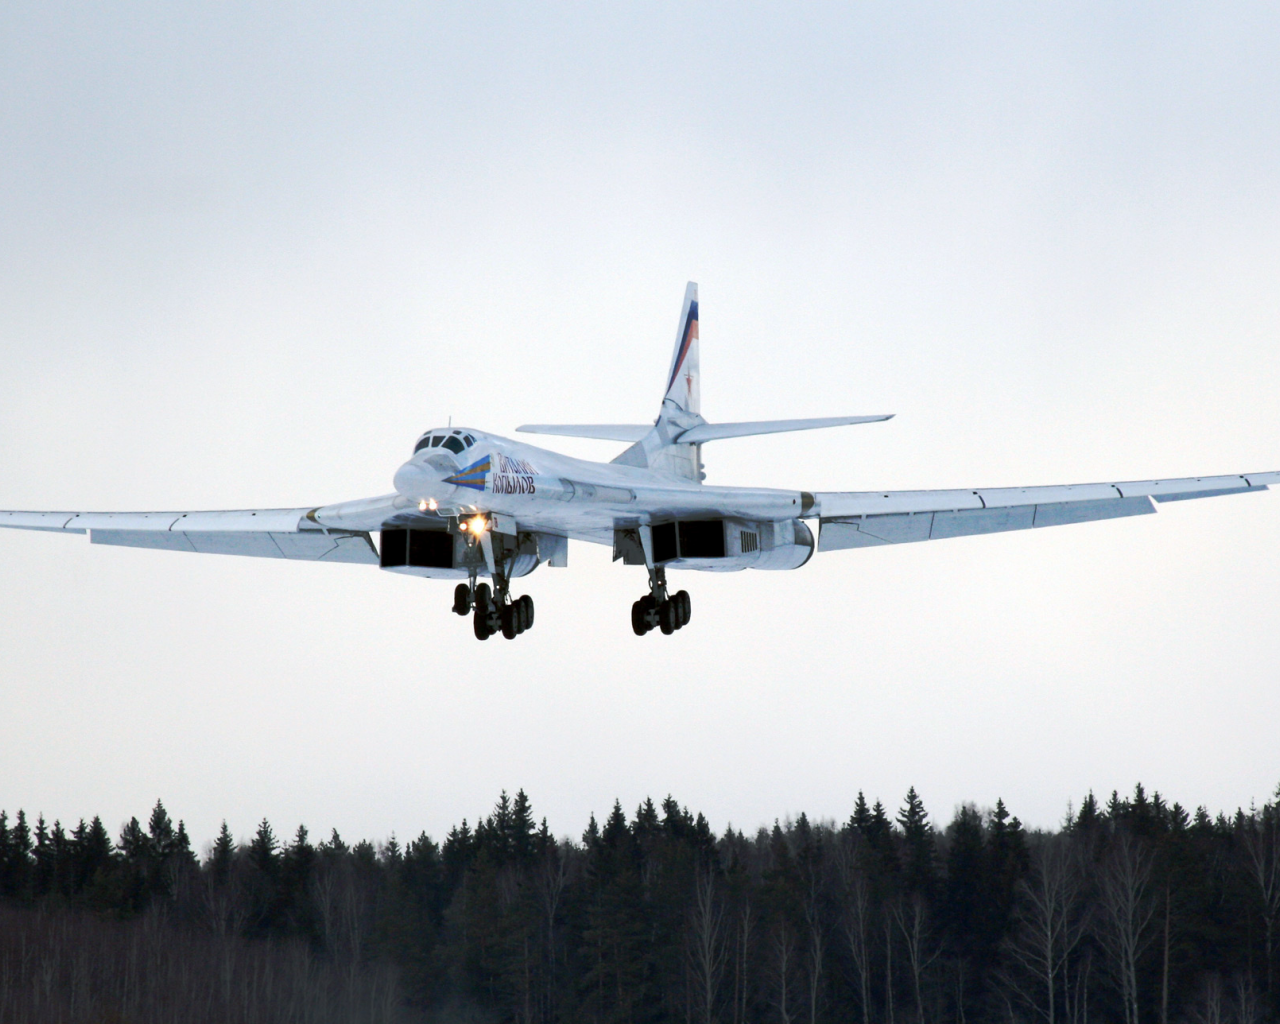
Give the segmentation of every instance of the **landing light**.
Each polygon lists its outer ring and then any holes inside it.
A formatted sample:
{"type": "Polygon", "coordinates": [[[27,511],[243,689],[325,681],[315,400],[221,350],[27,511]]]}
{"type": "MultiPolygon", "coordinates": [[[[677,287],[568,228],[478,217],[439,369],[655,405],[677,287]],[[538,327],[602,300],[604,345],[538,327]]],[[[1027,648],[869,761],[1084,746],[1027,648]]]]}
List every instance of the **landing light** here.
{"type": "Polygon", "coordinates": [[[477,536],[483,533],[487,527],[487,522],[484,516],[475,516],[466,523],[464,528],[470,530],[470,532],[477,536]]]}
{"type": "Polygon", "coordinates": [[[424,511],[430,510],[434,511],[438,509],[438,503],[436,499],[431,498],[429,499],[422,499],[419,503],[419,511],[426,512],[424,511]]]}

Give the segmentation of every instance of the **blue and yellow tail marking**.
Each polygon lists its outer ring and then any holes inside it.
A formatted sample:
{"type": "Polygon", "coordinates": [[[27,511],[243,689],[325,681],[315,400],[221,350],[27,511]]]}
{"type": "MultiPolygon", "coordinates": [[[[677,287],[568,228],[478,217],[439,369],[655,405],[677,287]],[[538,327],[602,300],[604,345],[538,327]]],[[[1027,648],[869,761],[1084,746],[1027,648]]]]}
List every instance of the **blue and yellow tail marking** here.
{"type": "Polygon", "coordinates": [[[486,481],[486,476],[491,470],[491,460],[488,455],[464,468],[454,475],[446,478],[444,482],[481,491],[485,491],[486,481]]]}

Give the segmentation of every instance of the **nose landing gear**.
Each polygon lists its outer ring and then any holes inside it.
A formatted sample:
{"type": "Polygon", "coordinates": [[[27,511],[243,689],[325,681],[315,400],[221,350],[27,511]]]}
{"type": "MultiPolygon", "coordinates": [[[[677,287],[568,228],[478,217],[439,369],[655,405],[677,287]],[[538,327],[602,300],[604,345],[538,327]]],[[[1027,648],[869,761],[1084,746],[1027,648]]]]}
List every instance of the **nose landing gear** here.
{"type": "Polygon", "coordinates": [[[631,611],[631,620],[633,631],[637,636],[642,636],[656,627],[667,636],[689,623],[691,615],[691,598],[684,589],[668,597],[664,567],[656,567],[650,571],[650,593],[634,602],[631,611]]]}
{"type": "Polygon", "coordinates": [[[495,575],[496,591],[486,583],[459,584],[455,589],[453,612],[463,617],[472,611],[474,636],[478,639],[486,640],[500,631],[506,639],[513,639],[533,626],[534,618],[534,602],[528,594],[513,600],[509,594],[509,582],[503,575],[495,575]]]}

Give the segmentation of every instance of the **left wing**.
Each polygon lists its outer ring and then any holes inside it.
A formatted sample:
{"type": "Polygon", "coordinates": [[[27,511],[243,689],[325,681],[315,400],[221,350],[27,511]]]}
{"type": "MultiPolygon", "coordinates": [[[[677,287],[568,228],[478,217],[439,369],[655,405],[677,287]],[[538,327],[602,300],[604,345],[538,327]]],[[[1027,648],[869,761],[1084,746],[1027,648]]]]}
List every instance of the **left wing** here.
{"type": "Polygon", "coordinates": [[[811,514],[820,517],[819,552],[1017,530],[1153,513],[1157,510],[1152,503],[1192,499],[1261,490],[1280,481],[1280,471],[1254,474],[1113,483],[1014,488],[871,492],[818,492],[811,514]]]}
{"type": "Polygon", "coordinates": [[[396,495],[316,508],[170,512],[44,512],[0,511],[0,527],[82,534],[89,532],[91,543],[183,551],[347,563],[378,564],[378,554],[368,530],[380,528],[382,521],[401,511],[396,495]]]}

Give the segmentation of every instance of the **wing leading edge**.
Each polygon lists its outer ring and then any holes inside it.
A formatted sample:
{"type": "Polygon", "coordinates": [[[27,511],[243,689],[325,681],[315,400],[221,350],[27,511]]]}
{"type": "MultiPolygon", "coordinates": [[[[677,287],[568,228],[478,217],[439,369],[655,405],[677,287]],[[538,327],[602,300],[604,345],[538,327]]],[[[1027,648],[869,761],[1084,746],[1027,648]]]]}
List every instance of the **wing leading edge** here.
{"type": "Polygon", "coordinates": [[[820,519],[819,552],[1009,531],[1155,513],[1153,502],[1166,502],[1264,490],[1271,484],[1280,483],[1280,471],[1255,474],[1098,484],[956,490],[816,493],[813,513],[820,519]]]}

